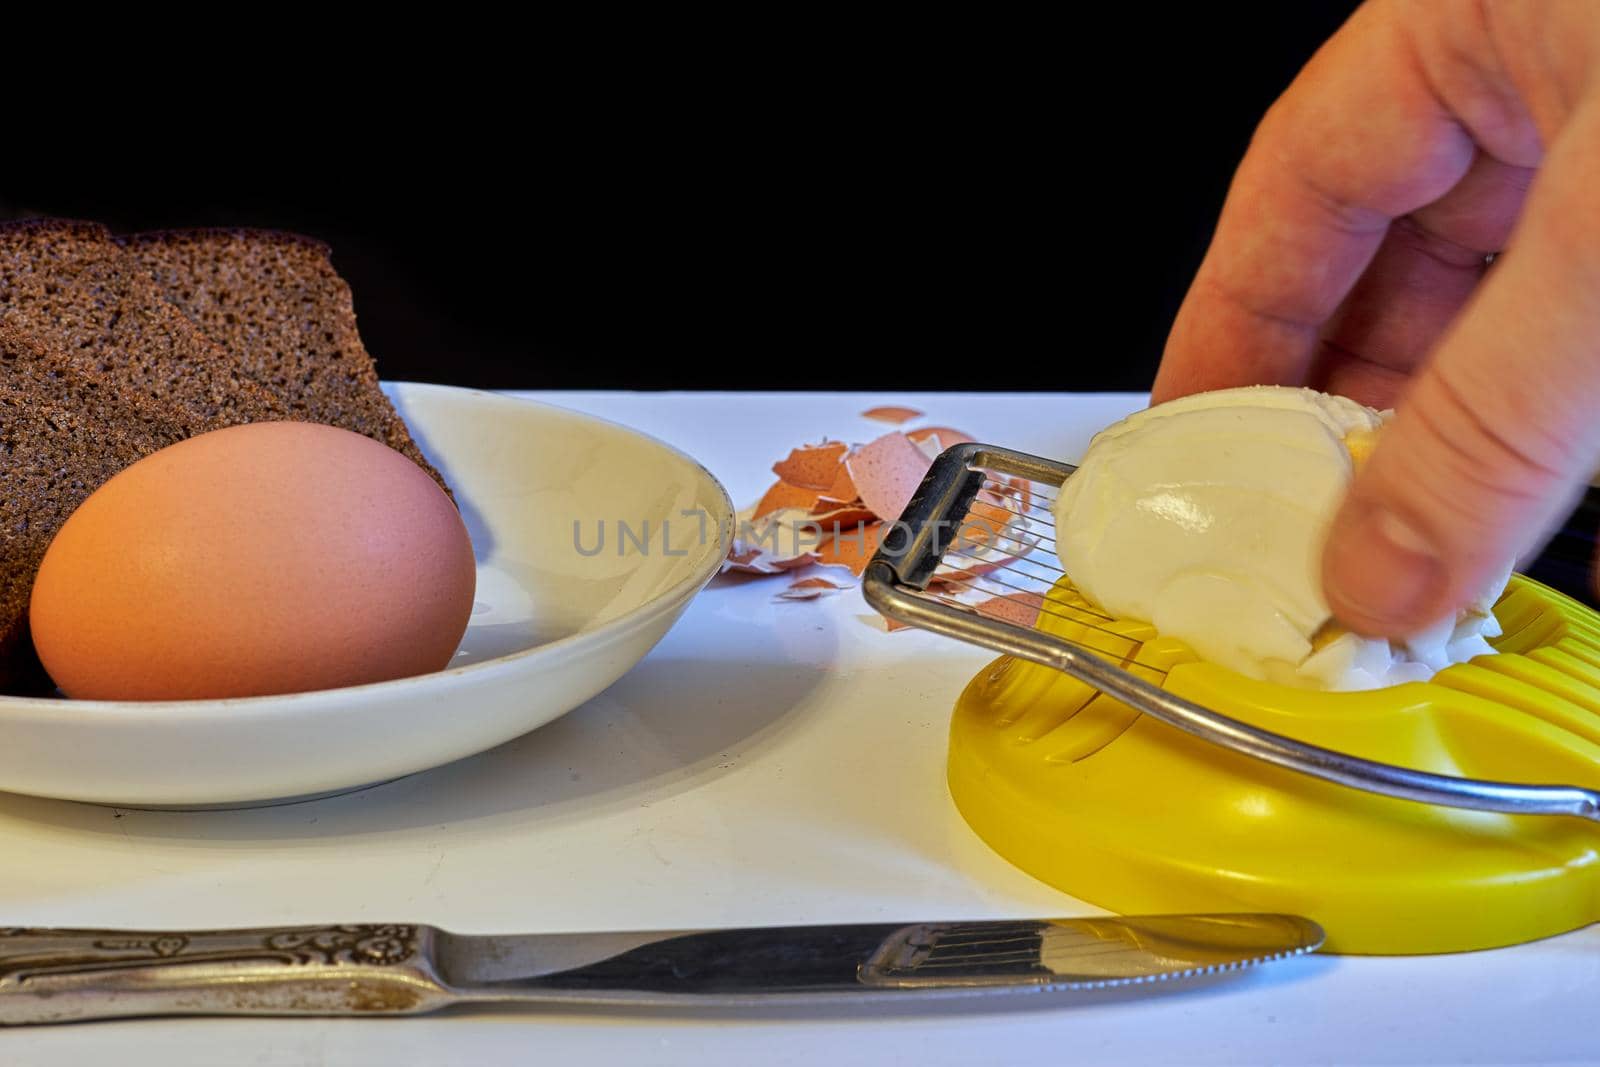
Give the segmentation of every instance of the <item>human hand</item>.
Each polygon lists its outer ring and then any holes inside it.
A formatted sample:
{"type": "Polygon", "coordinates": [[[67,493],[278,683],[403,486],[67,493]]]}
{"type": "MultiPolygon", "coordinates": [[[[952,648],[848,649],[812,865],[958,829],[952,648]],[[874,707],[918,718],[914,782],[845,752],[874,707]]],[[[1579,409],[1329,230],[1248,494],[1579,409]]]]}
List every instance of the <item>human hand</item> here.
{"type": "Polygon", "coordinates": [[[1369,0],[1322,48],[1265,116],[1234,179],[1211,245],[1177,316],[1154,388],[1153,401],[1242,384],[1306,384],[1398,411],[1330,527],[1323,562],[1324,591],[1337,618],[1364,634],[1402,637],[1458,609],[1560,517],[1600,459],[1600,5],[1590,0],[1369,0]]]}

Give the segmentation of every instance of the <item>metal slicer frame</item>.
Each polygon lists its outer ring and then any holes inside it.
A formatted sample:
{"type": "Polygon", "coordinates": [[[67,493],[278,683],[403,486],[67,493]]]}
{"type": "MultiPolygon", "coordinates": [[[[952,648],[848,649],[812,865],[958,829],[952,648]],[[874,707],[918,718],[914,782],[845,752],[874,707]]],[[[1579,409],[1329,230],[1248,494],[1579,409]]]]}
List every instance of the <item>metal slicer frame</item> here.
{"type": "MultiPolygon", "coordinates": [[[[890,619],[1059,670],[1146,714],[1201,739],[1274,765],[1373,794],[1444,806],[1509,814],[1571,815],[1600,822],[1600,792],[1574,786],[1517,784],[1440,775],[1360,758],[1262,730],[1171,693],[1112,662],[1104,653],[982,610],[951,595],[950,590],[963,585],[999,596],[1033,596],[1047,612],[1056,603],[1043,598],[1062,574],[1055,560],[1051,507],[1054,493],[1076,469],[1072,466],[988,444],[968,442],[941,453],[897,523],[892,526],[864,572],[862,588],[869,605],[890,619]],[[1022,527],[1049,527],[1052,535],[1019,539],[1014,550],[991,544],[973,555],[963,533],[975,499],[984,490],[1020,501],[1022,527]],[[1025,493],[1018,492],[1018,479],[1030,483],[1025,493]]],[[[1072,607],[1072,621],[1094,626],[1091,617],[1110,623],[1110,618],[1072,607]]]]}

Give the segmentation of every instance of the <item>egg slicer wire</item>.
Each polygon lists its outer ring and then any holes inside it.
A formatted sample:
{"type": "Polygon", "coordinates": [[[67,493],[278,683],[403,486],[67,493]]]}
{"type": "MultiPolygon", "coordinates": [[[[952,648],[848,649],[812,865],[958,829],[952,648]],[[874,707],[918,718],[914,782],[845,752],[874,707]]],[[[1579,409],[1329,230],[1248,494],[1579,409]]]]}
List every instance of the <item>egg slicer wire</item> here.
{"type": "Polygon", "coordinates": [[[1050,596],[1064,575],[1057,562],[1053,508],[1056,493],[1076,467],[989,444],[967,442],[943,451],[865,569],[861,588],[869,604],[887,618],[1061,671],[1145,714],[1207,742],[1282,768],[1373,794],[1441,806],[1507,814],[1569,815],[1600,822],[1600,791],[1565,785],[1520,784],[1437,774],[1366,759],[1300,741],[1245,723],[1168,691],[1113,662],[1114,653],[1025,626],[1004,617],[1007,596],[1126,645],[1127,637],[1105,627],[1116,621],[1083,605],[1050,596]],[[972,518],[980,493],[1007,501],[1019,521],[1013,529],[972,518]],[[978,605],[960,599],[961,593],[986,595],[978,605]]]}

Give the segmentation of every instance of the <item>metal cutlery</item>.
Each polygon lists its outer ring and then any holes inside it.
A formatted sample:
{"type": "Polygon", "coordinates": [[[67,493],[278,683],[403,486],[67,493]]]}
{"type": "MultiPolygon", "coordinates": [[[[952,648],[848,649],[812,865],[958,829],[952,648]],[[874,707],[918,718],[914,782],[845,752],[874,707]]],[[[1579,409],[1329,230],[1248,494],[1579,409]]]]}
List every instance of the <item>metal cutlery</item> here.
{"type": "Polygon", "coordinates": [[[424,925],[348,925],[194,932],[0,928],[0,1024],[50,1023],[114,1017],[168,1015],[405,1015],[459,1005],[514,1002],[557,1005],[741,1005],[871,998],[898,1000],[1025,991],[1100,989],[1208,975],[1311,952],[1322,943],[1322,930],[1310,920],[1288,915],[1224,914],[1067,919],[891,923],[664,932],[464,936],[424,925]]]}

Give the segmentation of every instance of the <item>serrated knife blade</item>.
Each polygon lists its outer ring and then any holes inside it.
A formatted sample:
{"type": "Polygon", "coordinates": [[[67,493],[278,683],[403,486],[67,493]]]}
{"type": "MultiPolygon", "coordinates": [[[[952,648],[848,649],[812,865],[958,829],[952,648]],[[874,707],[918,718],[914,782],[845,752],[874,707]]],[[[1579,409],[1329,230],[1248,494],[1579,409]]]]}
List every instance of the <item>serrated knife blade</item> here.
{"type": "Polygon", "coordinates": [[[413,1015],[460,1004],[519,1002],[555,1004],[723,1005],[847,998],[893,998],[1102,989],[1215,974],[1311,952],[1321,945],[1324,932],[1310,919],[1272,913],[893,923],[656,932],[464,936],[423,925],[375,924],[195,932],[0,928],[0,1024],[19,1024],[149,1015],[413,1015]]]}

